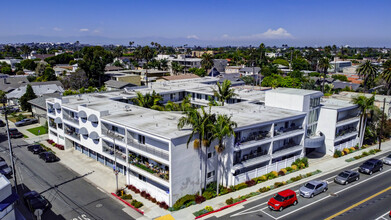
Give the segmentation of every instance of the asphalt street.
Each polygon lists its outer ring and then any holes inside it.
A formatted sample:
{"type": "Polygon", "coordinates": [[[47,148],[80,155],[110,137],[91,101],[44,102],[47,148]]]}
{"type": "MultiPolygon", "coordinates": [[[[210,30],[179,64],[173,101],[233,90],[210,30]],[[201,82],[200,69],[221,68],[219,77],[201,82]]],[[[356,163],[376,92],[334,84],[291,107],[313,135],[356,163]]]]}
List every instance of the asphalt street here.
{"type": "MultiPolygon", "coordinates": [[[[378,219],[389,219],[388,213],[391,209],[391,166],[385,165],[383,170],[372,175],[360,174],[360,180],[346,185],[339,185],[333,182],[334,177],[343,170],[357,170],[359,164],[322,176],[315,176],[307,180],[316,179],[325,180],[329,182],[329,187],[328,191],[309,199],[298,196],[299,205],[288,207],[281,212],[277,211],[271,211],[267,206],[267,202],[271,196],[253,201],[245,204],[243,208],[220,217],[222,219],[238,219],[242,220],[253,219],[290,219],[294,220],[301,219],[311,220],[326,219],[378,219]]],[[[390,153],[376,155],[376,158],[382,158],[390,153]]],[[[302,185],[290,188],[297,192],[302,185]]]]}
{"type": "MultiPolygon", "coordinates": [[[[132,219],[128,214],[123,211],[124,205],[96,187],[82,178],[85,176],[90,175],[90,172],[80,176],[60,163],[56,162],[52,163],[46,163],[37,156],[27,150],[27,143],[22,139],[12,139],[13,149],[16,160],[15,163],[19,194],[20,195],[31,190],[35,190],[49,200],[51,207],[47,212],[45,212],[42,219],[67,219],[71,220],[106,219],[132,219]]],[[[5,129],[1,127],[0,132],[0,154],[7,162],[10,165],[8,146],[6,136],[4,135],[5,129]]],[[[27,211],[21,201],[17,206],[27,219],[33,219],[33,215],[27,211]]],[[[13,183],[12,179],[9,180],[13,183]]]]}

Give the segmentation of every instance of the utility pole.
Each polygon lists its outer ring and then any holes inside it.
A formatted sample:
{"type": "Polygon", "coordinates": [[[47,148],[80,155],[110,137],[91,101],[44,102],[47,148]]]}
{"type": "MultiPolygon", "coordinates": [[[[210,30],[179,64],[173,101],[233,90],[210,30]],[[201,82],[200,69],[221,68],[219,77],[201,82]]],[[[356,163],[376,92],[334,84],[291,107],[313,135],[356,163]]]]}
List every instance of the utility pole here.
{"type": "Polygon", "coordinates": [[[383,111],[381,125],[379,139],[379,150],[381,149],[382,135],[383,135],[384,123],[385,110],[385,106],[386,98],[384,98],[383,105],[383,111]]]}
{"type": "Polygon", "coordinates": [[[17,183],[16,172],[15,165],[13,157],[13,151],[11,141],[9,129],[9,127],[7,115],[7,111],[8,111],[5,105],[5,98],[3,101],[3,105],[6,124],[7,135],[8,139],[8,143],[10,155],[10,159],[12,168],[13,175],[15,186],[15,190],[18,195],[18,191],[17,187],[18,185],[17,183]]]}

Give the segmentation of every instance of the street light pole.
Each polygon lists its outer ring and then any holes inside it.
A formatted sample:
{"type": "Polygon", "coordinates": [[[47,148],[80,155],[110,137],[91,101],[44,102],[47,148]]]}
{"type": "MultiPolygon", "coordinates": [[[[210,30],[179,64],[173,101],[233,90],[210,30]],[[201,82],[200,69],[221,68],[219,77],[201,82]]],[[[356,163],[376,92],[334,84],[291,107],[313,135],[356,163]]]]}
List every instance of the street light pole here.
{"type": "Polygon", "coordinates": [[[383,111],[381,125],[379,139],[379,151],[381,148],[382,137],[383,133],[384,123],[385,107],[386,98],[384,98],[383,105],[383,111]]]}

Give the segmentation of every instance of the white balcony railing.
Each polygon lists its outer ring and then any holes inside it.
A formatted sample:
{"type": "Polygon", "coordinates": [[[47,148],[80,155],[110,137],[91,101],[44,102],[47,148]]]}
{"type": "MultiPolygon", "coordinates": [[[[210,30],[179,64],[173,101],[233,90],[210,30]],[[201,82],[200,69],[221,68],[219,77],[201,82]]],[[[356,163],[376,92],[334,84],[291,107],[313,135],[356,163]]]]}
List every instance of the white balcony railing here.
{"type": "Polygon", "coordinates": [[[130,138],[128,138],[128,145],[135,148],[140,150],[151,154],[168,161],[169,159],[169,155],[168,151],[163,150],[156,147],[149,146],[144,144],[141,144],[135,141],[134,141],[130,138]]]}

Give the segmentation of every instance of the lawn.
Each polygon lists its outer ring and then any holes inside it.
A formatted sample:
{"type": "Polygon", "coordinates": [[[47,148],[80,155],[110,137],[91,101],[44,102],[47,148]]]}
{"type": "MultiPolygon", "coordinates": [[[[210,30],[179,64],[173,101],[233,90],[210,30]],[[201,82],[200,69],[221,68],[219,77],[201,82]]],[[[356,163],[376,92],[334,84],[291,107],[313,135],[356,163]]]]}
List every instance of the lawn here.
{"type": "Polygon", "coordinates": [[[27,129],[29,132],[37,136],[40,135],[47,134],[48,132],[47,128],[46,128],[42,126],[38,127],[32,128],[31,129],[27,129]],[[38,135],[38,131],[40,131],[39,133],[38,135]]]}

